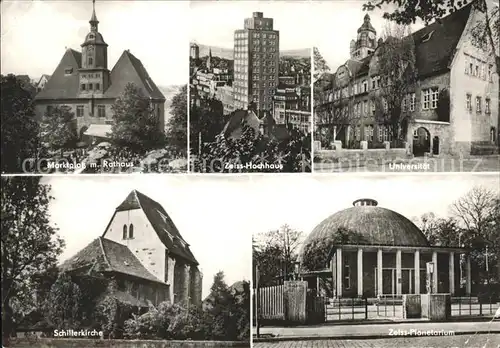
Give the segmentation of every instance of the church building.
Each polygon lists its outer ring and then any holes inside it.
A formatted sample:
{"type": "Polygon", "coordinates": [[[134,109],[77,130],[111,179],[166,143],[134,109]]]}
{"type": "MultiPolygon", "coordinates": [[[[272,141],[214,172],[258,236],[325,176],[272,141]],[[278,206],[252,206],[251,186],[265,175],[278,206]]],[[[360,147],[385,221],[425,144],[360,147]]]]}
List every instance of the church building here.
{"type": "Polygon", "coordinates": [[[86,36],[81,46],[81,52],[70,48],[67,49],[60,62],[42,90],[35,96],[35,108],[37,116],[41,118],[46,112],[50,112],[52,107],[65,105],[70,107],[75,115],[75,124],[80,140],[84,134],[91,137],[104,138],[111,132],[112,116],[112,106],[115,101],[124,91],[127,84],[132,83],[141,90],[144,96],[150,99],[152,113],[158,118],[158,126],[163,132],[165,127],[165,97],[153,81],[141,61],[128,50],[124,51],[112,69],[108,70],[108,46],[98,28],[99,22],[96,15],[94,2],[93,10],[90,22],[90,31],[86,36]]]}
{"type": "Polygon", "coordinates": [[[62,264],[61,269],[73,275],[91,275],[115,281],[117,286],[108,288],[106,295],[139,308],[148,308],[148,302],[155,305],[165,301],[188,305],[201,305],[202,297],[202,275],[197,261],[190,249],[190,245],[184,240],[171,218],[160,204],[134,189],[116,209],[102,236],[96,239],[62,264]]]}
{"type": "MultiPolygon", "coordinates": [[[[483,49],[474,44],[472,31],[485,17],[484,10],[479,7],[476,0],[441,19],[413,33],[404,39],[413,41],[417,81],[402,99],[401,111],[406,121],[401,124],[400,139],[405,142],[408,150],[415,156],[430,154],[435,155],[465,155],[494,153],[498,151],[498,104],[499,88],[495,65],[495,56],[490,47],[483,49]]],[[[360,148],[360,141],[366,141],[369,148],[383,148],[384,143],[396,140],[388,126],[382,124],[376,116],[375,97],[381,94],[381,77],[378,71],[379,48],[386,42],[377,38],[377,33],[371,22],[370,16],[366,14],[355,39],[350,43],[350,58],[331,75],[327,75],[320,81],[321,91],[315,109],[315,131],[320,134],[327,129],[335,128],[336,140],[342,141],[342,148],[360,148]],[[332,111],[344,116],[335,118],[328,115],[332,111]]]]}

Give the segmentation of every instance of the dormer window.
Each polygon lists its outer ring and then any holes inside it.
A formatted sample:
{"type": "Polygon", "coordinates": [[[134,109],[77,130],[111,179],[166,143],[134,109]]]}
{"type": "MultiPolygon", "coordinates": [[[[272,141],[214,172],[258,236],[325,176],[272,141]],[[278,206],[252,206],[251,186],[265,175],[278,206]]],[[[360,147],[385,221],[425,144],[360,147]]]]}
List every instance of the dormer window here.
{"type": "Polygon", "coordinates": [[[65,70],[65,75],[71,75],[73,72],[73,68],[71,67],[67,67],[65,70]]]}
{"type": "Polygon", "coordinates": [[[90,34],[89,37],[89,39],[94,40],[92,39],[96,39],[95,38],[94,34],[90,34]]]}
{"type": "Polygon", "coordinates": [[[134,237],[134,228],[133,224],[130,224],[129,227],[129,231],[128,235],[129,239],[133,239],[134,237]]]}
{"type": "Polygon", "coordinates": [[[434,30],[430,32],[429,33],[422,36],[422,43],[429,41],[431,39],[432,35],[434,32],[434,30]]]}

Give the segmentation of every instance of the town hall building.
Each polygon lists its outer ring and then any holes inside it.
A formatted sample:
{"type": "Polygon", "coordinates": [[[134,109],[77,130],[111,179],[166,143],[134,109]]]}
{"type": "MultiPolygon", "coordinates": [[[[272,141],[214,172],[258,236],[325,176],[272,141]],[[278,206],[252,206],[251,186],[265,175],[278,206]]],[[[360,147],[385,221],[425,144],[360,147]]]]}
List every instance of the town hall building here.
{"type": "MultiPolygon", "coordinates": [[[[401,136],[408,149],[415,156],[428,154],[437,155],[464,155],[498,152],[498,131],[499,115],[498,105],[499,86],[495,68],[495,56],[491,49],[484,50],[473,44],[472,31],[478,22],[485,20],[484,12],[475,1],[406,37],[413,41],[417,81],[403,100],[401,108],[407,122],[400,127],[406,131],[401,136]]],[[[357,38],[350,43],[350,58],[332,74],[326,74],[318,83],[321,90],[318,102],[315,106],[315,133],[327,135],[326,129],[334,128],[336,138],[332,140],[342,141],[342,148],[359,148],[360,141],[366,141],[369,148],[383,147],[383,143],[395,140],[387,125],[380,124],[376,117],[374,98],[381,92],[381,77],[377,71],[377,55],[384,41],[377,38],[377,34],[367,13],[357,33],[357,38]],[[331,118],[328,114],[333,110],[346,117],[331,118]]]]}
{"type": "Polygon", "coordinates": [[[67,49],[61,60],[41,91],[35,96],[35,106],[36,114],[40,118],[54,107],[65,105],[70,107],[75,116],[75,127],[81,140],[84,135],[95,138],[106,138],[111,131],[112,117],[112,106],[115,101],[124,91],[127,84],[132,83],[150,100],[152,114],[157,117],[159,128],[164,132],[165,114],[165,97],[153,81],[141,61],[128,50],[124,51],[112,69],[108,70],[108,45],[104,40],[103,35],[99,32],[94,0],[94,6],[90,22],[90,31],[86,36],[81,46],[81,52],[70,48],[67,49]]]}
{"type": "Polygon", "coordinates": [[[198,268],[199,264],[190,249],[190,245],[184,240],[171,218],[160,204],[134,189],[116,209],[102,236],[96,239],[61,265],[61,269],[73,275],[92,275],[116,282],[116,287],[107,288],[107,295],[138,308],[148,308],[149,302],[154,305],[167,301],[187,305],[201,305],[202,297],[202,274],[198,268]]]}

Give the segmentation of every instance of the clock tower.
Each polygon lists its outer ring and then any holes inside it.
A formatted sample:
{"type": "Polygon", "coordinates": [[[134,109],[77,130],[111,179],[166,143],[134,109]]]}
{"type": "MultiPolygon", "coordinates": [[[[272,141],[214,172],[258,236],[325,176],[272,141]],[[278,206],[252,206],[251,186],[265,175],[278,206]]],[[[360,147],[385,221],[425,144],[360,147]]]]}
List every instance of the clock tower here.
{"type": "Polygon", "coordinates": [[[99,22],[96,15],[95,8],[95,0],[93,0],[93,10],[90,22],[90,32],[86,35],[84,43],[81,45],[82,49],[82,56],[81,67],[79,71],[79,80],[80,84],[79,93],[81,97],[97,97],[102,96],[104,92],[109,86],[109,76],[107,50],[108,45],[105,42],[102,35],[98,32],[98,26],[99,22]]]}
{"type": "Polygon", "coordinates": [[[357,32],[357,40],[353,40],[351,44],[351,58],[360,60],[365,58],[370,55],[374,52],[377,46],[376,35],[376,31],[372,25],[371,22],[370,16],[366,13],[363,23],[357,32]]]}

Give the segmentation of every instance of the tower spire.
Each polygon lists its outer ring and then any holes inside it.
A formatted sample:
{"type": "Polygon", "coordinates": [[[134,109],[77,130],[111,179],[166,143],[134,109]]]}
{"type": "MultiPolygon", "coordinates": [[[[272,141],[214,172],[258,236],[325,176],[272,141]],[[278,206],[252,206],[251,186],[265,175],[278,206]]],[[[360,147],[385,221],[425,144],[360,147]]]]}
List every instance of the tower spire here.
{"type": "Polygon", "coordinates": [[[93,4],[93,9],[92,16],[89,22],[91,25],[91,31],[98,31],[98,24],[99,22],[96,16],[95,7],[95,0],[92,0],[93,4]]]}

